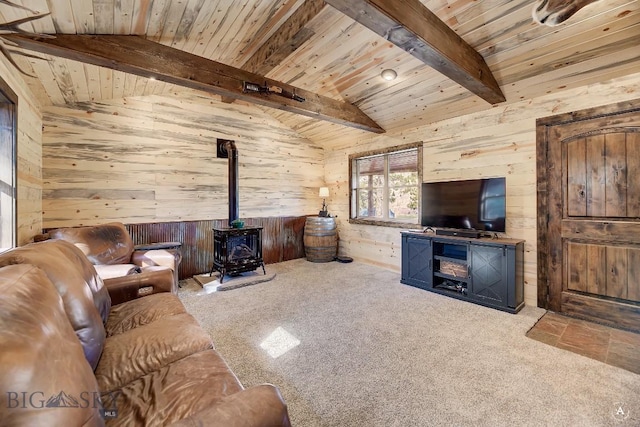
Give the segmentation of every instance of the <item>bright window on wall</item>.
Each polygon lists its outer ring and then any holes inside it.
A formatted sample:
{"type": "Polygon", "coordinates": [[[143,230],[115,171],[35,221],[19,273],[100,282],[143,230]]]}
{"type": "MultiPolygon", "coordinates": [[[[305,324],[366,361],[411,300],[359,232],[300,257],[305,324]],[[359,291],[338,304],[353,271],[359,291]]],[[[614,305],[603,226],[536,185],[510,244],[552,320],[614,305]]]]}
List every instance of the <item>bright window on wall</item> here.
{"type": "Polygon", "coordinates": [[[0,253],[17,245],[16,209],[17,187],[16,144],[15,127],[17,98],[4,82],[0,80],[0,253]]]}
{"type": "Polygon", "coordinates": [[[351,198],[350,221],[358,223],[404,226],[408,224],[417,225],[420,221],[420,187],[422,180],[422,144],[413,144],[405,146],[350,155],[350,190],[351,198]]]}

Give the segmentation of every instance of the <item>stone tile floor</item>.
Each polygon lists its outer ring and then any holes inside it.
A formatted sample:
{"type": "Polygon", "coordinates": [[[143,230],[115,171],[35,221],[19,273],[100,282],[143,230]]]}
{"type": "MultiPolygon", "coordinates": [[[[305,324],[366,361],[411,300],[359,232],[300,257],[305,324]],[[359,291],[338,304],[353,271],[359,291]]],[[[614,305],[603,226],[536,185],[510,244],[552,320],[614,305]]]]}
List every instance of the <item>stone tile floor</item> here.
{"type": "Polygon", "coordinates": [[[577,353],[590,358],[640,374],[640,334],[605,326],[590,322],[561,315],[548,311],[527,334],[528,337],[556,347],[577,353]]]}

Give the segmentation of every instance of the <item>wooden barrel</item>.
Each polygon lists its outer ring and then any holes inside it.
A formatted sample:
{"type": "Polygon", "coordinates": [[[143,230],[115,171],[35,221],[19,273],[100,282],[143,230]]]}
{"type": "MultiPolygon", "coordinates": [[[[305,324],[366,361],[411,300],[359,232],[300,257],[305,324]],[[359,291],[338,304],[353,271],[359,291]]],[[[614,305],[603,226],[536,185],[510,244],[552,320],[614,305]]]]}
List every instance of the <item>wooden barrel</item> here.
{"type": "Polygon", "coordinates": [[[328,262],[333,261],[337,253],[337,232],[335,219],[331,217],[323,217],[311,216],[306,218],[303,242],[304,240],[305,252],[307,260],[313,262],[328,262]]]}

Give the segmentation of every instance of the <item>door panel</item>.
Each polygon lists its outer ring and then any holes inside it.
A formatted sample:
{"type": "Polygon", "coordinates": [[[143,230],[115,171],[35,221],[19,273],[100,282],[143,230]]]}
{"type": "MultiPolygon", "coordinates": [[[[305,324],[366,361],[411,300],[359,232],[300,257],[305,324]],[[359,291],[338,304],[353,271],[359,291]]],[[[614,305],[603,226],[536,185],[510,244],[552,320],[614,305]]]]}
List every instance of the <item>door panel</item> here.
{"type": "Polygon", "coordinates": [[[567,270],[568,278],[567,289],[577,291],[588,292],[589,288],[589,272],[587,269],[587,251],[590,245],[568,243],[566,251],[567,255],[567,270]]]}
{"type": "Polygon", "coordinates": [[[634,176],[634,171],[640,171],[640,139],[637,134],[616,132],[571,140],[567,142],[563,162],[566,166],[567,185],[566,192],[566,200],[567,216],[574,217],[599,216],[614,218],[627,218],[640,216],[638,211],[640,188],[640,176],[634,176]]]}
{"type": "Polygon", "coordinates": [[[638,302],[638,291],[640,287],[638,281],[640,270],[640,248],[579,243],[567,241],[565,259],[567,275],[567,290],[592,294],[596,296],[603,296],[626,300],[630,302],[638,302]]]}
{"type": "Polygon", "coordinates": [[[604,135],[596,135],[585,138],[585,145],[587,165],[586,172],[587,198],[587,216],[605,216],[606,203],[605,196],[605,185],[606,181],[605,168],[605,150],[604,135]]]}
{"type": "Polygon", "coordinates": [[[421,286],[428,288],[432,287],[432,279],[433,275],[432,266],[432,243],[431,239],[427,239],[407,237],[403,237],[402,260],[403,258],[403,277],[409,284],[421,286]]]}
{"type": "Polygon", "coordinates": [[[539,264],[539,305],[557,311],[617,326],[640,331],[640,99],[633,102],[619,104],[620,109],[617,113],[609,107],[538,120],[538,162],[539,264]]]}
{"type": "Polygon", "coordinates": [[[567,159],[568,175],[567,198],[567,208],[569,216],[587,216],[587,203],[588,193],[587,178],[586,143],[585,138],[580,138],[567,144],[567,159]]]}
{"type": "MultiPolygon", "coordinates": [[[[629,173],[627,176],[627,192],[631,195],[637,195],[634,197],[630,197],[627,201],[627,213],[629,217],[640,217],[640,197],[636,196],[640,193],[640,176],[629,173]]],[[[640,171],[640,133],[628,133],[626,136],[626,144],[628,168],[629,171],[640,171]]]]}
{"type": "Polygon", "coordinates": [[[627,299],[627,249],[615,247],[607,247],[606,252],[607,264],[609,268],[607,268],[606,285],[606,295],[614,298],[627,299]]]}
{"type": "Polygon", "coordinates": [[[598,295],[604,295],[606,292],[606,247],[599,245],[587,245],[587,281],[586,292],[598,295]]]}
{"type": "Polygon", "coordinates": [[[565,239],[582,239],[587,238],[592,239],[614,241],[620,243],[625,243],[640,244],[640,221],[623,220],[609,221],[589,218],[585,219],[581,218],[578,219],[573,218],[565,219],[561,224],[561,236],[565,239]]]}
{"type": "Polygon", "coordinates": [[[478,245],[470,245],[470,252],[471,258],[470,263],[473,267],[471,274],[471,291],[470,295],[474,298],[482,300],[490,300],[504,305],[507,298],[506,273],[504,248],[478,245]]]}
{"type": "Polygon", "coordinates": [[[627,217],[627,180],[626,133],[605,134],[605,196],[606,200],[605,217],[627,217]]]}

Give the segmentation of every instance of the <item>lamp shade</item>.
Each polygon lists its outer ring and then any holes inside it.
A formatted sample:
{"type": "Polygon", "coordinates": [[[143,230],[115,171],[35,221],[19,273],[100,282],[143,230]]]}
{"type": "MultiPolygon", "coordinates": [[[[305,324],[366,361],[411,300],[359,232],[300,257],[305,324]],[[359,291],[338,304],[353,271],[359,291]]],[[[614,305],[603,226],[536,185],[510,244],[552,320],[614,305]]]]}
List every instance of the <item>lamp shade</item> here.
{"type": "Polygon", "coordinates": [[[329,197],[329,188],[327,187],[320,187],[319,192],[319,197],[329,197]]]}

